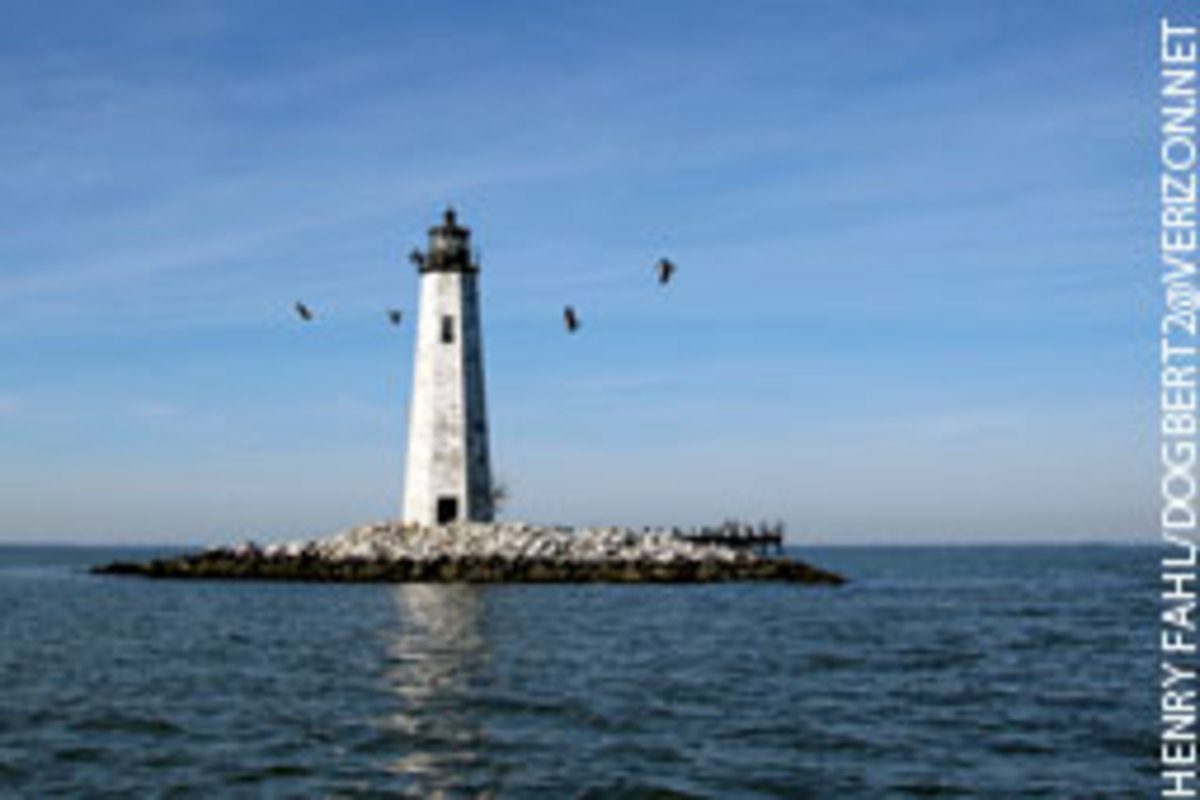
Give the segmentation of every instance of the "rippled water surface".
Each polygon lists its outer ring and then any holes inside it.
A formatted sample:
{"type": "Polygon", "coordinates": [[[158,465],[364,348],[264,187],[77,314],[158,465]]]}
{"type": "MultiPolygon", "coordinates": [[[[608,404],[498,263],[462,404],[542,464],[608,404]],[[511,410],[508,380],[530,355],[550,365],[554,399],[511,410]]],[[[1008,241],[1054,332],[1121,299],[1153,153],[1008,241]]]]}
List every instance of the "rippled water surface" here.
{"type": "Polygon", "coordinates": [[[774,585],[684,586],[353,586],[162,582],[88,576],[87,564],[139,554],[128,551],[0,547],[0,794],[37,797],[59,794],[342,796],[369,794],[532,797],[1149,797],[1155,792],[1155,550],[1124,548],[946,548],[815,550],[802,555],[855,578],[841,590],[774,585]]]}

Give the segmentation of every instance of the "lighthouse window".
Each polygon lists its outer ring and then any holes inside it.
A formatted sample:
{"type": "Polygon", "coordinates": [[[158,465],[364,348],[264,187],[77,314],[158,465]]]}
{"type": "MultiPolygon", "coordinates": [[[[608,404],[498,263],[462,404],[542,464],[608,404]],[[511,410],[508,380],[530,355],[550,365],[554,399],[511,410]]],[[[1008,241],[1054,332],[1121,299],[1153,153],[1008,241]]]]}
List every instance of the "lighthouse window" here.
{"type": "Polygon", "coordinates": [[[442,316],[441,339],[442,343],[449,344],[454,342],[454,317],[449,315],[442,316]]]}

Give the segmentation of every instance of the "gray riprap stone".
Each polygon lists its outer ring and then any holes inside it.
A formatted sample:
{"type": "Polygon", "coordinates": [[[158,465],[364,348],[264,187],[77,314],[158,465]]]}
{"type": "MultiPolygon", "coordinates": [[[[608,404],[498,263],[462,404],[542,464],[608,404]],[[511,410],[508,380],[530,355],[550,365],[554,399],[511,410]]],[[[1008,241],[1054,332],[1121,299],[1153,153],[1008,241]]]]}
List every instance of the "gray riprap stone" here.
{"type": "Polygon", "coordinates": [[[536,526],[520,522],[467,523],[439,526],[424,526],[387,522],[352,528],[321,539],[270,545],[263,551],[270,555],[309,552],[331,562],[358,559],[390,561],[405,559],[420,561],[447,558],[547,559],[566,564],[630,561],[652,561],[666,564],[684,562],[735,562],[752,560],[751,554],[720,546],[695,544],[678,538],[665,531],[645,533],[619,528],[569,528],[536,526]]]}

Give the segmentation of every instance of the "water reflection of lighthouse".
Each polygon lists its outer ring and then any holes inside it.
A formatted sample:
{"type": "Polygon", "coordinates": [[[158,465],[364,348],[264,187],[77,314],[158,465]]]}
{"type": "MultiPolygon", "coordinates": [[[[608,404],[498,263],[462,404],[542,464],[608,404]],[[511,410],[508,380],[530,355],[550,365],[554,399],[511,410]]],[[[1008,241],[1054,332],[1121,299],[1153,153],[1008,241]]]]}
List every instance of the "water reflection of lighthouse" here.
{"type": "Polygon", "coordinates": [[[399,635],[390,647],[388,681],[399,702],[396,711],[381,722],[400,739],[398,758],[389,766],[424,796],[449,791],[483,791],[491,784],[482,755],[487,749],[478,714],[471,711],[471,698],[478,695],[488,656],[479,627],[479,590],[470,586],[409,584],[396,587],[393,592],[400,619],[399,635]]]}

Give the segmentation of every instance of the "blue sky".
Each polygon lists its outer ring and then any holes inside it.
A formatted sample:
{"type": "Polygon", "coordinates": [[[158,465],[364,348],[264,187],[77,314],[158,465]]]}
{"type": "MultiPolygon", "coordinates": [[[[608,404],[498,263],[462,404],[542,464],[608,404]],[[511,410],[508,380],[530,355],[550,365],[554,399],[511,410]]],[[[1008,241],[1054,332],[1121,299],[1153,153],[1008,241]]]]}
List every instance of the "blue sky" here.
{"type": "Polygon", "coordinates": [[[413,330],[388,327],[382,309],[414,306],[417,277],[404,258],[447,203],[456,204],[482,250],[488,375],[495,467],[514,495],[506,515],[535,521],[689,525],[732,515],[785,520],[795,542],[1132,540],[1149,532],[1154,510],[1154,166],[1156,10],[1134,2],[865,2],[255,2],[5,3],[0,44],[0,540],[201,542],[314,534],[398,513],[413,330]],[[652,284],[651,264],[663,253],[681,265],[667,293],[652,284]],[[565,302],[578,307],[586,328],[568,339],[558,317],[565,302]],[[318,309],[318,323],[300,326],[289,307],[298,298],[318,309]]]}

